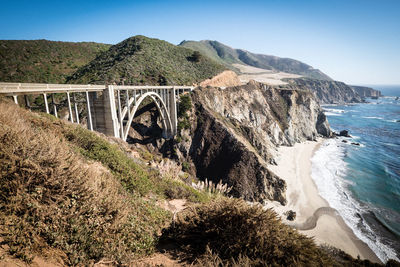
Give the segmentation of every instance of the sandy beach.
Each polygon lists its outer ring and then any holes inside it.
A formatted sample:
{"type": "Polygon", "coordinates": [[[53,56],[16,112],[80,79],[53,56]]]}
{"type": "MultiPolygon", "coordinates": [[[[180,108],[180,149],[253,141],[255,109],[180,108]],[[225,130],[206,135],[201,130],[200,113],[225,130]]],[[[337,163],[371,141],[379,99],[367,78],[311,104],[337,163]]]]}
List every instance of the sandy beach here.
{"type": "Polygon", "coordinates": [[[341,249],[356,258],[359,256],[363,259],[368,259],[375,262],[381,262],[374,253],[365,243],[358,239],[335,210],[329,207],[327,201],[320,196],[316,186],[311,176],[311,159],[314,153],[324,140],[321,139],[317,142],[308,141],[303,143],[299,143],[292,147],[286,147],[282,146],[278,150],[277,166],[273,165],[269,168],[276,174],[286,181],[287,185],[286,195],[288,202],[286,206],[282,206],[276,202],[268,204],[267,207],[271,207],[284,218],[286,218],[283,213],[289,210],[296,211],[296,219],[292,222],[283,219],[288,224],[292,224],[304,234],[314,238],[317,244],[328,244],[341,249]]]}

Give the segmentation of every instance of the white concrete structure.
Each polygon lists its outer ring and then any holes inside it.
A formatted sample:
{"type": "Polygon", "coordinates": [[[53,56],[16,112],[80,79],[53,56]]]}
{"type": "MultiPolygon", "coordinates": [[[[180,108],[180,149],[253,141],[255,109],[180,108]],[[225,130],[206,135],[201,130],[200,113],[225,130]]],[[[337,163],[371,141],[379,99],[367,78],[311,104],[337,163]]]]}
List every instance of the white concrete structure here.
{"type": "MultiPolygon", "coordinates": [[[[72,123],[81,121],[78,105],[84,102],[86,107],[87,125],[88,129],[97,131],[126,140],[128,136],[130,126],[140,105],[145,99],[149,99],[154,102],[160,115],[162,121],[164,138],[172,138],[177,132],[177,99],[181,93],[194,90],[191,86],[140,86],[94,85],[56,84],[13,83],[0,83],[0,94],[13,97],[15,103],[18,104],[18,96],[35,95],[43,95],[45,109],[47,113],[50,113],[48,99],[48,95],[51,95],[54,116],[58,116],[57,109],[57,105],[54,100],[54,94],[65,93],[66,95],[68,110],[68,118],[72,123]],[[84,95],[85,101],[77,101],[76,94],[84,95]]],[[[27,97],[25,97],[26,106],[29,107],[30,105],[27,97]]]]}

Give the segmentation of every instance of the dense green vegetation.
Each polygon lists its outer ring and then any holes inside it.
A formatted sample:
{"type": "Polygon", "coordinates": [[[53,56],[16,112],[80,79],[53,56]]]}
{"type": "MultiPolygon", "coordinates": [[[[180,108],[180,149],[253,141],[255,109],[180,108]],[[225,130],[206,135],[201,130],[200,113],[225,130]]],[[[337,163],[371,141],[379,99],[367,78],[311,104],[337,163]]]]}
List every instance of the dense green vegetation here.
{"type": "Polygon", "coordinates": [[[79,83],[103,83],[130,84],[137,85],[141,84],[146,85],[189,85],[200,82],[216,75],[223,71],[225,67],[212,60],[207,57],[202,57],[199,53],[187,48],[176,46],[165,41],[141,36],[135,36],[115,45],[68,78],[68,82],[79,83]]]}
{"type": "Polygon", "coordinates": [[[181,131],[184,129],[190,129],[190,121],[189,116],[187,112],[191,110],[192,106],[192,103],[190,94],[185,94],[180,97],[180,100],[178,106],[178,122],[177,126],[178,134],[179,139],[181,139],[181,131]]]}
{"type": "Polygon", "coordinates": [[[67,77],[73,73],[80,67],[86,64],[95,58],[100,53],[108,49],[111,45],[91,42],[81,42],[77,43],[69,42],[59,42],[44,40],[0,40],[0,81],[5,82],[23,82],[46,83],[64,83],[67,77]]]}
{"type": "Polygon", "coordinates": [[[329,77],[320,71],[306,64],[296,60],[288,58],[279,58],[279,57],[253,53],[240,49],[234,49],[217,41],[204,40],[202,41],[183,41],[180,46],[189,48],[200,52],[210,58],[228,67],[233,70],[238,71],[232,64],[242,64],[264,69],[269,70],[273,70],[302,75],[311,78],[325,80],[331,80],[329,77]]]}

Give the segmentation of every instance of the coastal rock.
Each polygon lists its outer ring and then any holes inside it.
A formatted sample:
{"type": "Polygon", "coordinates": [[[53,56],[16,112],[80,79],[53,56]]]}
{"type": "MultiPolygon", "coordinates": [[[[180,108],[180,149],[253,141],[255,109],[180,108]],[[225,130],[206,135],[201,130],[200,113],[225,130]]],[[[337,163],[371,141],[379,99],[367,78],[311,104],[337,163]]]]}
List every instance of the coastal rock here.
{"type": "Polygon", "coordinates": [[[347,130],[342,130],[341,132],[340,130],[339,136],[346,137],[352,137],[349,135],[349,131],[347,130]]]}
{"type": "Polygon", "coordinates": [[[305,90],[309,91],[314,92],[316,96],[320,103],[327,104],[334,104],[355,103],[359,103],[364,102],[364,99],[351,87],[342,82],[336,81],[332,81],[311,79],[301,78],[295,79],[288,79],[289,84],[290,88],[300,90],[305,90]]]}
{"type": "Polygon", "coordinates": [[[378,90],[372,89],[374,88],[359,86],[351,86],[360,96],[365,98],[366,97],[376,98],[377,99],[382,96],[381,92],[378,90]]]}
{"type": "Polygon", "coordinates": [[[288,217],[285,218],[290,221],[294,221],[296,217],[296,212],[292,210],[288,210],[290,211],[287,211],[283,214],[288,217]]]}

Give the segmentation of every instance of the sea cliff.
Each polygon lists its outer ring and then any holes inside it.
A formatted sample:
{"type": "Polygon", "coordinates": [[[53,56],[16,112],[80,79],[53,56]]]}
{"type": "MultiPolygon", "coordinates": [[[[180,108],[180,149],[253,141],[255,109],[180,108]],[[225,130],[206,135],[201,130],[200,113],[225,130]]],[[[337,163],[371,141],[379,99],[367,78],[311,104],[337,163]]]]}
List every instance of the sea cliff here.
{"type": "Polygon", "coordinates": [[[350,86],[362,97],[380,97],[382,96],[381,91],[373,89],[373,88],[361,86],[350,86]]]}
{"type": "Polygon", "coordinates": [[[180,132],[181,140],[177,145],[181,160],[190,162],[192,172],[201,179],[207,178],[215,182],[221,181],[233,187],[232,194],[237,197],[243,197],[247,200],[252,201],[264,202],[268,200],[276,200],[282,204],[286,203],[285,191],[287,183],[268,169],[268,164],[275,164],[276,149],[281,145],[291,146],[298,142],[309,140],[315,140],[319,136],[330,136],[329,124],[312,92],[271,87],[252,81],[246,85],[226,88],[225,89],[209,87],[196,89],[193,94],[192,99],[194,104],[189,117],[190,128],[180,132]]]}

